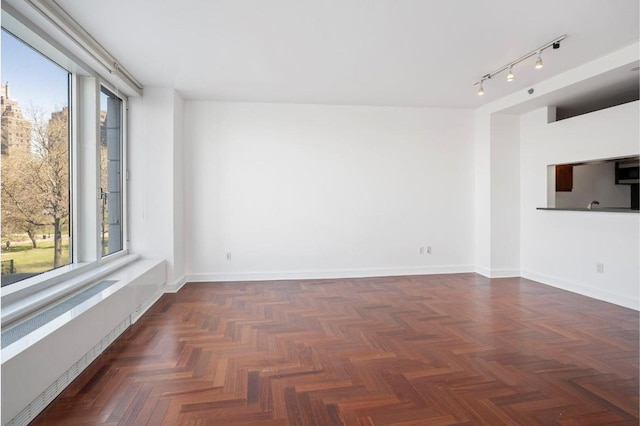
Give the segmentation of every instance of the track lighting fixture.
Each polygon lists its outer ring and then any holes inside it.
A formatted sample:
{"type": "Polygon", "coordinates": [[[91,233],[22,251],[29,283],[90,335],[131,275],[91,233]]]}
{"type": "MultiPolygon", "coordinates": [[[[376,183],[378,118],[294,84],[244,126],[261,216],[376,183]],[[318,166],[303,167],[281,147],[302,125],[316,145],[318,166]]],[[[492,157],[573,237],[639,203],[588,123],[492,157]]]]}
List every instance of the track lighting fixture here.
{"type": "Polygon", "coordinates": [[[508,69],[508,72],[506,80],[510,82],[514,80],[515,78],[513,71],[514,66],[537,54],[537,58],[535,62],[535,69],[539,69],[543,68],[542,53],[545,49],[552,47],[554,50],[560,48],[560,42],[568,36],[565,34],[549,42],[530,52],[490,73],[486,74],[477,82],[473,85],[480,85],[477,94],[481,96],[485,94],[483,82],[508,69]]]}

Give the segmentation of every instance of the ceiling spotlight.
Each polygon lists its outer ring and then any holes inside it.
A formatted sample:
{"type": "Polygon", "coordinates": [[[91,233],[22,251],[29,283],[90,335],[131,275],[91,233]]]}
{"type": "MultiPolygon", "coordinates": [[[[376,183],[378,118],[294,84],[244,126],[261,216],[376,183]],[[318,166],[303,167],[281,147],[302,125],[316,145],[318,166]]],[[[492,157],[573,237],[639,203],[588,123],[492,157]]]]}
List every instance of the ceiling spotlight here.
{"type": "Polygon", "coordinates": [[[508,82],[514,81],[515,77],[512,70],[512,65],[511,67],[510,65],[509,70],[506,80],[507,79],[508,82]]]}
{"type": "Polygon", "coordinates": [[[540,52],[539,50],[537,59],[535,63],[535,69],[539,69],[543,68],[543,62],[541,56],[541,50],[540,52]]]}
{"type": "Polygon", "coordinates": [[[481,96],[485,94],[485,92],[483,88],[483,84],[481,80],[479,84],[480,86],[477,93],[480,97],[481,96]]]}

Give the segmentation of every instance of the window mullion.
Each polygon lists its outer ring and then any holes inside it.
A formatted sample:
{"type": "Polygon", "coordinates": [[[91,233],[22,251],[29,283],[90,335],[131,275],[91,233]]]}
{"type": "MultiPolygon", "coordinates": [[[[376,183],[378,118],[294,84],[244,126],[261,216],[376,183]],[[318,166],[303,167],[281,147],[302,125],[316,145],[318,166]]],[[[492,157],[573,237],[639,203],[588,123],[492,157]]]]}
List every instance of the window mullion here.
{"type": "Polygon", "coordinates": [[[100,257],[100,246],[98,237],[99,229],[99,156],[98,144],[99,136],[99,84],[96,78],[81,76],[79,80],[80,101],[77,107],[80,119],[77,144],[78,150],[77,166],[78,174],[81,178],[78,183],[77,202],[77,208],[81,214],[79,214],[77,231],[78,237],[78,260],[83,262],[90,261],[97,261],[100,257]]]}

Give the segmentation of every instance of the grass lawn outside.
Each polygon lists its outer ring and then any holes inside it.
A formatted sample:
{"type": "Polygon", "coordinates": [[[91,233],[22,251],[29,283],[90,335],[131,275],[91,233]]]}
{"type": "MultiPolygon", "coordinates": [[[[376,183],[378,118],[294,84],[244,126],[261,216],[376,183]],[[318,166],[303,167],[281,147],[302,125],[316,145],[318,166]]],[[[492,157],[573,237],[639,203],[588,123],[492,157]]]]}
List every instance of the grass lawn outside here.
{"type": "MultiPolygon", "coordinates": [[[[5,244],[2,245],[1,256],[2,261],[13,260],[14,266],[14,273],[41,273],[53,269],[54,249],[54,242],[52,238],[47,239],[37,239],[37,248],[33,249],[30,240],[18,242],[12,242],[9,250],[6,250],[5,244]]],[[[62,244],[62,254],[61,265],[66,265],[69,261],[69,238],[63,235],[62,244]]],[[[5,271],[3,266],[3,276],[5,271]]]]}

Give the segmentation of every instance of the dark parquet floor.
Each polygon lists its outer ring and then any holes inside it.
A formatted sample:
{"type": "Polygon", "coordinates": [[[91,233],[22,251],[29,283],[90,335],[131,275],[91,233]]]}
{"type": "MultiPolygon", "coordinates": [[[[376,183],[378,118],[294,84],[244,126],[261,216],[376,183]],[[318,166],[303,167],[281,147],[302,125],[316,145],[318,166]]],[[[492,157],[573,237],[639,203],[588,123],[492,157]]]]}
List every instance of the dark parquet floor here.
{"type": "Polygon", "coordinates": [[[472,273],[407,277],[242,283],[190,283],[175,294],[166,294],[81,375],[33,422],[37,425],[499,425],[637,425],[639,397],[639,312],[562,291],[524,279],[487,279],[472,273]]]}

